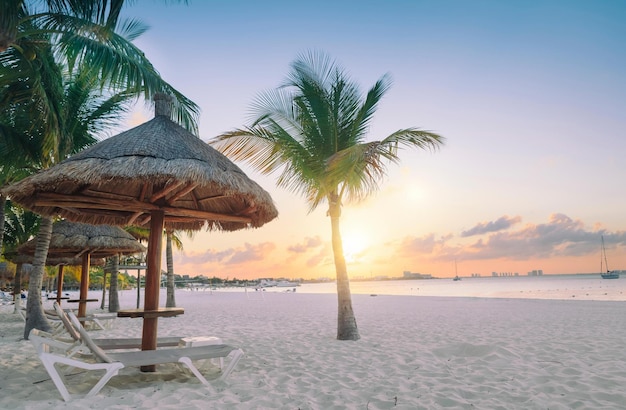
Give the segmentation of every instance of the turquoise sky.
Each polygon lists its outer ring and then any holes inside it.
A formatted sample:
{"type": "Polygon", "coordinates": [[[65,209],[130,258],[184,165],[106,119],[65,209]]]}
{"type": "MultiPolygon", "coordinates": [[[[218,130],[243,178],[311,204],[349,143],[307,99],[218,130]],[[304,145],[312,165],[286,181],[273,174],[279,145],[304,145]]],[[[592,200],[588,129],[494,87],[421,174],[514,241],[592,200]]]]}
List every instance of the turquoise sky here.
{"type": "MultiPolygon", "coordinates": [[[[604,233],[613,268],[626,269],[626,192],[622,182],[626,176],[626,1],[198,1],[186,5],[144,0],[126,9],[125,15],[139,18],[152,28],[136,42],[167,81],[201,106],[200,137],[204,140],[247,123],[250,103],[260,91],[278,87],[297,55],[308,50],[322,50],[338,60],[365,90],[386,72],[395,80],[372,123],[371,140],[380,139],[400,128],[415,126],[440,133],[447,138],[447,145],[438,153],[404,151],[401,165],[389,167],[389,176],[376,196],[361,204],[349,205],[344,209],[343,232],[352,255],[349,270],[352,276],[384,275],[397,276],[404,270],[450,275],[457,259],[460,273],[520,272],[542,269],[548,273],[591,272],[599,269],[599,236],[604,233]]],[[[228,234],[198,234],[177,257],[177,272],[225,276],[335,276],[329,247],[330,227],[323,207],[308,215],[305,200],[275,187],[272,177],[263,177],[239,164],[271,193],[279,208],[280,218],[259,230],[228,234]]],[[[144,121],[152,115],[137,112],[129,125],[144,121]]]]}

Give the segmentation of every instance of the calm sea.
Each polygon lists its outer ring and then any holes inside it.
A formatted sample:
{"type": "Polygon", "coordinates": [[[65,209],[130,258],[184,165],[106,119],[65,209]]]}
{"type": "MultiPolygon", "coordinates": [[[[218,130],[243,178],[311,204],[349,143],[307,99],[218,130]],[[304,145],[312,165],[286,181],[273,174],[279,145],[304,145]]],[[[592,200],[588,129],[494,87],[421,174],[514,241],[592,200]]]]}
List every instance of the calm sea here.
{"type": "MultiPolygon", "coordinates": [[[[626,277],[610,280],[601,278],[597,275],[546,275],[542,276],[494,277],[464,278],[458,282],[448,279],[370,281],[351,281],[350,286],[352,294],[436,296],[513,298],[546,299],[569,299],[626,301],[626,277]]],[[[296,288],[296,292],[309,293],[336,293],[336,285],[333,281],[328,283],[303,284],[296,288]]],[[[286,288],[271,288],[267,291],[286,292],[286,288]]]]}

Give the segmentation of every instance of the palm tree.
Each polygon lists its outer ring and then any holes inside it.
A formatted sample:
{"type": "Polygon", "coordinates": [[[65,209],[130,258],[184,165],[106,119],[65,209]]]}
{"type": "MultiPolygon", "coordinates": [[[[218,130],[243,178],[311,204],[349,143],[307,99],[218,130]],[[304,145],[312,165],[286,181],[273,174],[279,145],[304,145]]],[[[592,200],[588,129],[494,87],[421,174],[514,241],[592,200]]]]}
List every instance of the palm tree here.
{"type": "MultiPolygon", "coordinates": [[[[119,259],[119,255],[116,255],[108,259],[107,266],[110,270],[110,276],[109,299],[109,312],[116,312],[120,310],[118,287],[119,259]]],[[[106,286],[106,269],[105,267],[103,278],[103,290],[106,286]]]]}
{"type": "MultiPolygon", "coordinates": [[[[96,91],[106,97],[119,96],[125,102],[127,98],[143,96],[149,100],[156,92],[165,92],[175,97],[174,110],[176,119],[184,126],[195,132],[198,107],[163,80],[141,51],[131,41],[145,31],[145,27],[137,21],[120,21],[119,17],[123,1],[91,1],[49,0],[43,3],[49,8],[36,11],[32,2],[9,0],[0,4],[0,111],[10,113],[9,118],[31,118],[34,125],[20,121],[0,124],[0,131],[8,136],[20,136],[9,144],[1,144],[0,148],[19,146],[26,141],[39,141],[36,163],[43,167],[48,167],[95,140],[94,135],[107,127],[103,112],[75,112],[71,94],[66,94],[67,85],[74,81],[96,86],[96,91]],[[79,124],[70,120],[75,117],[85,119],[79,124]],[[14,112],[28,114],[14,116],[14,112]]],[[[49,329],[39,298],[52,222],[48,217],[41,221],[29,291],[25,339],[32,328],[49,329]]],[[[7,158],[8,151],[2,151],[0,158],[7,158]]],[[[89,107],[88,100],[84,100],[81,108],[89,107]]],[[[119,101],[112,106],[120,107],[119,101]]]]}
{"type": "Polygon", "coordinates": [[[299,57],[291,64],[291,71],[285,82],[279,89],[261,94],[253,105],[255,118],[251,125],[215,137],[211,142],[219,150],[236,160],[245,160],[262,173],[269,174],[282,169],[276,185],[304,195],[312,212],[324,201],[328,204],[327,214],[330,218],[338,298],[338,319],[337,340],[356,340],[360,338],[352,306],[348,275],[340,231],[340,216],[344,202],[361,200],[377,191],[380,181],[386,174],[385,160],[395,163],[399,163],[398,150],[402,146],[436,150],[443,142],[442,136],[414,128],[401,129],[380,140],[367,142],[365,138],[372,118],[381,99],[392,84],[387,74],[377,81],[363,99],[357,85],[350,80],[344,70],[323,53],[310,52],[299,57]]]}
{"type": "MultiPolygon", "coordinates": [[[[43,137],[36,153],[39,157],[31,160],[43,168],[60,161],[71,152],[64,152],[63,146],[76,146],[71,140],[64,141],[68,134],[61,112],[68,111],[62,104],[62,89],[58,80],[59,65],[72,74],[80,67],[88,69],[88,78],[97,79],[100,91],[113,88],[119,93],[125,92],[130,96],[142,96],[150,102],[156,92],[165,92],[174,96],[173,113],[176,120],[191,131],[197,131],[198,107],[163,80],[141,51],[131,43],[147,28],[138,21],[120,21],[120,13],[125,1],[94,0],[90,1],[48,0],[41,2],[18,0],[0,1],[0,113],[14,120],[14,113],[30,110],[26,118],[36,119],[37,133],[29,123],[0,122],[1,158],[3,163],[8,158],[25,157],[25,153],[11,154],[10,149],[18,149],[36,134],[43,137]],[[16,130],[28,130],[28,136],[16,130]],[[6,143],[7,137],[19,136],[6,143]]],[[[43,277],[43,266],[35,265],[33,287],[43,277]]],[[[45,331],[48,327],[40,306],[37,321],[45,331]]],[[[32,327],[29,319],[25,331],[26,336],[32,327]]],[[[47,221],[42,226],[43,231],[52,225],[47,221]]],[[[35,259],[45,261],[45,254],[35,259]]]]}
{"type": "MultiPolygon", "coordinates": [[[[22,178],[22,175],[27,175],[29,174],[22,169],[18,169],[12,164],[3,161],[4,163],[0,165],[0,187],[16,181],[22,178]]],[[[7,197],[0,192],[0,250],[4,250],[4,237],[6,228],[5,221],[7,217],[12,218],[6,212],[13,209],[13,207],[7,197]]],[[[4,140],[5,133],[0,130],[0,139],[4,140]]],[[[0,118],[0,124],[3,122],[0,118]]],[[[22,157],[18,158],[22,160],[22,157]]],[[[2,151],[1,147],[0,151],[2,151]]]]}
{"type": "MultiPolygon", "coordinates": [[[[48,117],[40,118],[27,103],[9,99],[7,105],[15,120],[8,122],[8,127],[19,137],[12,146],[14,150],[0,153],[1,157],[6,158],[15,152],[21,152],[23,157],[29,159],[33,165],[32,169],[47,167],[97,141],[95,137],[96,132],[113,124],[112,120],[125,111],[130,96],[126,90],[112,95],[101,95],[100,88],[89,74],[90,70],[84,65],[77,66],[74,72],[69,72],[68,67],[55,62],[52,52],[40,55],[39,59],[47,63],[42,65],[48,85],[45,87],[49,97],[55,100],[56,111],[55,115],[56,129],[60,131],[55,139],[54,149],[48,148],[49,134],[48,117]],[[30,117],[30,125],[22,119],[30,117]]],[[[40,300],[41,290],[44,277],[44,268],[52,226],[52,218],[43,218],[41,222],[29,285],[29,297],[27,303],[27,318],[24,337],[28,338],[29,331],[33,328],[49,330],[49,325],[45,317],[40,300]]],[[[39,96],[33,95],[30,102],[39,107],[39,96]]]]}
{"type": "MultiPolygon", "coordinates": [[[[183,250],[183,244],[181,238],[177,235],[175,231],[163,230],[166,237],[166,254],[167,276],[166,287],[167,291],[166,296],[166,307],[176,307],[175,296],[175,278],[173,260],[173,249],[174,245],[178,250],[183,250]]],[[[148,240],[150,230],[146,228],[131,226],[133,227],[126,227],[126,231],[128,232],[141,242],[148,240]]],[[[193,232],[187,232],[189,237],[193,236],[193,232]]]]}
{"type": "MultiPolygon", "coordinates": [[[[6,220],[4,227],[4,253],[14,253],[18,247],[34,237],[37,233],[41,217],[33,212],[27,211],[8,200],[6,200],[4,213],[6,220]]],[[[18,261],[16,264],[16,269],[13,288],[14,290],[14,312],[17,312],[21,307],[20,293],[22,286],[21,280],[22,268],[23,263],[18,261]]]]}
{"type": "MultiPolygon", "coordinates": [[[[35,79],[26,76],[19,81],[11,82],[15,73],[21,72],[20,66],[13,64],[4,64],[4,52],[0,56],[0,77],[2,81],[0,85],[0,136],[2,140],[0,158],[4,164],[2,182],[6,184],[16,180],[19,174],[32,172],[41,166],[44,152],[49,150],[41,144],[43,131],[49,118],[39,118],[36,113],[40,112],[40,105],[35,98],[28,99],[24,97],[33,86],[35,79]]],[[[29,297],[27,301],[27,313],[26,332],[33,328],[45,330],[50,330],[50,326],[45,316],[41,302],[41,289],[43,282],[45,264],[53,221],[49,218],[43,218],[40,222],[33,265],[29,280],[29,297]]],[[[50,55],[42,53],[42,60],[47,62],[50,55]]],[[[50,87],[51,95],[55,91],[50,87]]],[[[29,336],[25,332],[25,339],[29,336]]]]}
{"type": "MultiPolygon", "coordinates": [[[[174,234],[170,231],[166,230],[166,254],[167,276],[167,282],[166,289],[167,287],[166,300],[166,307],[176,307],[175,296],[175,283],[174,276],[173,253],[173,242],[174,234]]],[[[182,242],[178,241],[177,240],[176,245],[178,249],[182,249],[182,242]]]]}
{"type": "Polygon", "coordinates": [[[155,93],[164,92],[174,97],[172,108],[174,119],[192,132],[197,132],[198,106],[163,80],[142,51],[131,42],[147,30],[147,26],[137,20],[120,19],[125,0],[93,0],[89,1],[61,0],[30,1],[20,0],[3,0],[0,4],[0,64],[2,84],[15,84],[27,78],[32,79],[30,88],[17,88],[13,97],[30,101],[33,95],[37,95],[39,116],[47,118],[47,148],[55,151],[55,139],[59,133],[56,117],[59,111],[58,100],[49,97],[51,83],[46,81],[46,70],[41,70],[46,61],[40,59],[41,54],[47,54],[49,43],[55,44],[54,53],[65,60],[72,71],[74,64],[81,62],[92,70],[92,76],[99,79],[100,86],[104,89],[112,85],[120,86],[136,96],[143,96],[146,101],[152,101],[155,93]]]}
{"type": "MultiPolygon", "coordinates": [[[[166,307],[176,307],[175,294],[175,277],[173,259],[173,247],[174,245],[178,251],[183,250],[183,243],[180,237],[177,235],[176,231],[171,231],[165,230],[166,238],[166,254],[167,276],[167,285],[166,307]]],[[[193,238],[194,232],[192,231],[185,231],[188,238],[193,238]]]]}

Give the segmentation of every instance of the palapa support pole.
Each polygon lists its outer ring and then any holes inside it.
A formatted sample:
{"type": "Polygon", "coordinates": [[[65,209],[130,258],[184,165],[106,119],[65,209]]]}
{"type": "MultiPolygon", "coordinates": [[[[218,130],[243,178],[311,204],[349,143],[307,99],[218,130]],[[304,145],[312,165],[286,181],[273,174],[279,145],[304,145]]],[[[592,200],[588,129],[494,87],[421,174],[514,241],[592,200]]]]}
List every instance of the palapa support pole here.
{"type": "Polygon", "coordinates": [[[62,291],[63,287],[64,273],[64,265],[59,265],[58,267],[57,282],[57,293],[56,300],[57,304],[61,304],[62,291]]]}
{"type": "Polygon", "coordinates": [[[140,269],[138,269],[137,272],[137,297],[136,306],[138,310],[140,306],[140,290],[141,286],[140,275],[140,269]]]}
{"type": "MultiPolygon", "coordinates": [[[[161,210],[153,210],[151,213],[150,230],[147,254],[147,269],[145,277],[145,286],[144,311],[157,310],[159,305],[160,279],[163,229],[164,227],[164,212],[161,210]]],[[[156,350],[158,320],[157,316],[151,317],[144,316],[143,322],[142,345],[142,350],[156,350]]],[[[141,366],[141,371],[146,372],[153,372],[157,369],[155,365],[141,366]]]]}
{"type": "MultiPolygon", "coordinates": [[[[146,262],[147,266],[145,277],[144,298],[144,311],[157,310],[159,305],[160,279],[162,247],[162,240],[164,224],[164,211],[160,210],[151,210],[150,229],[146,262]]],[[[157,340],[158,317],[148,317],[144,316],[143,322],[142,345],[142,350],[156,350],[157,340]]],[[[155,104],[155,116],[162,115],[168,115],[170,111],[170,97],[160,93],[154,96],[155,104]]],[[[141,371],[146,372],[152,372],[156,371],[156,365],[141,366],[141,371]]]]}
{"type": "Polygon", "coordinates": [[[89,275],[90,259],[90,255],[87,251],[82,257],[81,281],[80,286],[79,306],[78,311],[78,317],[86,317],[86,311],[89,285],[89,275]]]}

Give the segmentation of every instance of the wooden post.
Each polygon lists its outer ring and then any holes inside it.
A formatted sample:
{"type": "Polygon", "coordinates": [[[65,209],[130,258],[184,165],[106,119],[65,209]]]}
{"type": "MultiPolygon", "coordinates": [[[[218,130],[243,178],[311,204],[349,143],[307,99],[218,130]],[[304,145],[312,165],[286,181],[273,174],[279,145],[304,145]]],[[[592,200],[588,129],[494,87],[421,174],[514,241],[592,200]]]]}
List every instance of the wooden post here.
{"type": "Polygon", "coordinates": [[[78,313],[78,317],[85,317],[87,304],[86,300],[88,299],[89,279],[90,255],[88,252],[83,255],[82,260],[81,280],[80,287],[79,306],[78,313]]]}
{"type": "MultiPolygon", "coordinates": [[[[155,310],[159,307],[160,280],[162,247],[162,242],[164,223],[164,212],[161,210],[153,210],[151,213],[150,230],[147,254],[147,269],[145,277],[144,311],[155,310]]],[[[143,322],[142,345],[142,350],[156,350],[158,319],[157,317],[144,317],[143,322]]],[[[146,372],[153,372],[157,369],[155,365],[141,366],[141,371],[146,372]]]]}
{"type": "Polygon", "coordinates": [[[137,297],[136,306],[138,310],[140,306],[140,269],[138,269],[137,272],[137,297]]]}
{"type": "Polygon", "coordinates": [[[61,304],[62,291],[63,287],[63,283],[64,277],[63,279],[64,271],[64,265],[60,265],[58,266],[57,285],[57,296],[56,300],[57,304],[61,304]]]}

